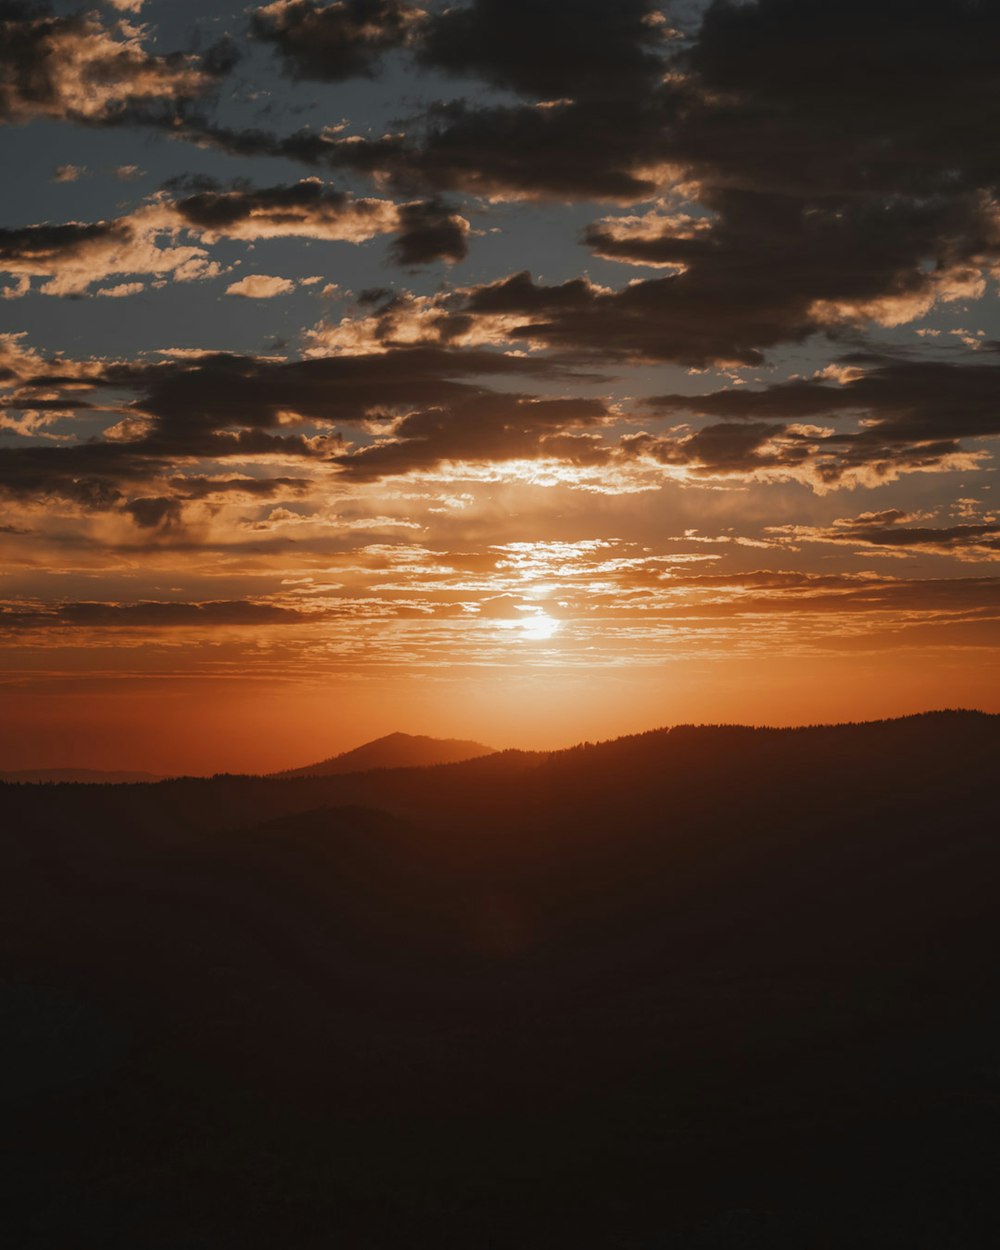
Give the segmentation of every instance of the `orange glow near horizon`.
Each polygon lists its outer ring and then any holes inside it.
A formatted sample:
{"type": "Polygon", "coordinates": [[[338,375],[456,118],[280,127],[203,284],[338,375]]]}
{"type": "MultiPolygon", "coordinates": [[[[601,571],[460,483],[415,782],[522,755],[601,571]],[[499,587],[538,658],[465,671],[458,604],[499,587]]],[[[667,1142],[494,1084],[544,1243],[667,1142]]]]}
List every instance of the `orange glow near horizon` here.
{"type": "MultiPolygon", "coordinates": [[[[392,731],[474,739],[499,747],[551,749],[680,722],[808,723],[877,718],[958,705],[1000,712],[1000,621],[993,579],[912,577],[872,567],[759,571],[760,547],[717,543],[689,530],[661,548],[619,539],[509,541],[500,543],[361,542],[345,551],[220,553],[196,574],[217,592],[210,598],[182,592],[190,573],[166,550],[146,573],[152,593],[109,604],[78,596],[70,601],[7,604],[0,740],[0,768],[91,767],[155,772],[272,771],[324,758],[392,731]],[[722,567],[720,547],[744,567],[722,567]],[[174,599],[157,588],[174,584],[174,599]]],[[[80,579],[55,576],[75,589],[80,579]]]]}
{"type": "Polygon", "coordinates": [[[213,16],[226,38],[210,47],[165,0],[115,0],[78,20],[19,4],[3,24],[31,64],[0,100],[12,180],[0,235],[0,770],[70,766],[154,771],[273,770],[329,755],[395,730],[546,749],[675,722],[799,723],[881,717],[953,705],[1000,710],[1000,342],[996,334],[1000,240],[988,107],[966,87],[979,46],[991,46],[990,5],[959,5],[962,21],[940,22],[932,9],[871,23],[870,84],[843,93],[841,56],[802,57],[829,42],[823,4],[681,4],[594,4],[568,37],[557,5],[378,6],[372,22],[343,18],[355,5],[282,2],[213,16]],[[940,36],[948,47],[938,93],[912,68],[940,36]]]}
{"type": "MultiPolygon", "coordinates": [[[[6,768],[78,767],[143,770],[156,773],[269,772],[320,760],[394,731],[479,740],[493,747],[550,750],[680,723],[734,723],[785,725],[883,718],[956,705],[1000,713],[998,665],[973,669],[944,653],[915,666],[912,656],[689,660],[656,666],[533,667],[516,663],[460,673],[443,670],[332,676],[320,681],[163,676],[51,679],[28,690],[6,689],[0,696],[0,755],[6,768]]],[[[552,646],[559,623],[535,620],[511,623],[506,632],[509,648],[530,653],[552,646]]]]}

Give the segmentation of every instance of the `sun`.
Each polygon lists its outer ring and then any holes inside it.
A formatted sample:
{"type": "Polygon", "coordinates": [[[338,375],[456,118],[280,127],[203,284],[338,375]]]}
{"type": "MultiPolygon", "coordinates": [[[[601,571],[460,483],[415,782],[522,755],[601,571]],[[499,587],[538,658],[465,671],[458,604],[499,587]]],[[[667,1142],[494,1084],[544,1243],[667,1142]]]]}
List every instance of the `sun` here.
{"type": "Polygon", "coordinates": [[[550,639],[558,632],[562,623],[542,612],[536,614],[526,618],[523,622],[519,622],[518,627],[522,637],[528,640],[543,641],[550,639]]]}

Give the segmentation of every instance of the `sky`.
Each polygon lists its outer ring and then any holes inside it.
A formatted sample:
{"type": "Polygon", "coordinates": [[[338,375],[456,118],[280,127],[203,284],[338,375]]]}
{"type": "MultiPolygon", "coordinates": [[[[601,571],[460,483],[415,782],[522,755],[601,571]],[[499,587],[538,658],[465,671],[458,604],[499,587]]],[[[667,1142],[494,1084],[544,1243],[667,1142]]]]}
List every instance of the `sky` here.
{"type": "Polygon", "coordinates": [[[981,0],[683,0],[473,0],[415,5],[399,0],[282,0],[250,6],[211,0],[117,0],[91,5],[0,2],[0,768],[141,768],[159,772],[260,771],[300,765],[396,729],[542,749],[680,722],[817,723],[963,706],[1000,712],[1000,523],[996,452],[1000,426],[1000,6],[981,0]]]}

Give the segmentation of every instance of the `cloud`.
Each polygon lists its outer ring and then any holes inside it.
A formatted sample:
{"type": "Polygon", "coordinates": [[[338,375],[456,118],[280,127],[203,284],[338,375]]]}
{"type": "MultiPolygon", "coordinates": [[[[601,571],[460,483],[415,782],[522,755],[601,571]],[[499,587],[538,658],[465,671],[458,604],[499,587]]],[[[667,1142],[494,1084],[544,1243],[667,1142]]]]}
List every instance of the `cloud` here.
{"type": "Polygon", "coordinates": [[[379,198],[358,198],[323,183],[319,178],[308,178],[291,185],[231,190],[205,189],[175,201],[170,207],[178,220],[208,243],[223,237],[251,241],[267,238],[294,237],[317,240],[361,243],[378,236],[395,233],[399,235],[389,252],[394,262],[408,267],[444,260],[451,262],[465,258],[470,227],[467,220],[439,200],[399,203],[379,198]]]}
{"type": "Polygon", "coordinates": [[[129,501],[124,507],[124,511],[131,515],[136,525],[145,529],[169,528],[180,523],[182,514],[182,507],[178,500],[168,497],[142,497],[129,501]]]}
{"type": "Polygon", "coordinates": [[[249,275],[230,285],[225,290],[227,295],[258,299],[267,299],[292,293],[296,287],[296,283],[291,280],[273,276],[261,275],[249,275]]]}
{"type": "Polygon", "coordinates": [[[358,243],[400,229],[400,213],[392,201],[372,198],[359,199],[330,187],[317,178],[308,178],[294,184],[257,189],[203,190],[164,205],[179,221],[209,242],[222,238],[252,240],[289,237],[358,243]]]}
{"type": "Polygon", "coordinates": [[[62,183],[76,182],[87,173],[86,167],[81,165],[66,164],[57,167],[54,174],[54,181],[62,183]]]}
{"type": "Polygon", "coordinates": [[[726,192],[709,197],[717,212],[713,217],[655,213],[646,218],[603,221],[585,232],[585,240],[603,257],[670,268],[673,272],[612,289],[578,277],[556,285],[537,284],[527,271],[439,297],[426,321],[426,339],[505,342],[554,349],[559,353],[640,361],[672,361],[697,368],[716,363],[761,364],[766,350],[853,322],[896,324],[924,315],[935,302],[976,298],[984,292],[984,273],[1000,252],[1000,229],[996,207],[978,194],[942,205],[908,204],[837,206],[815,212],[779,197],[726,192]]]}
{"type": "Polygon", "coordinates": [[[32,278],[46,279],[39,289],[41,294],[62,296],[83,295],[92,284],[119,275],[168,275],[176,281],[192,281],[216,276],[221,271],[203,248],[190,244],[177,244],[170,236],[170,226],[156,204],[139,209],[129,217],[93,223],[72,222],[58,225],[40,225],[0,230],[0,270],[22,280],[17,294],[26,294],[32,278]]]}
{"type": "Polygon", "coordinates": [[[323,183],[319,178],[306,178],[294,184],[257,189],[221,190],[209,187],[173,202],[172,209],[179,220],[209,243],[219,238],[252,239],[287,237],[361,243],[382,234],[399,234],[389,254],[398,265],[413,266],[440,260],[457,261],[465,258],[470,227],[467,220],[438,199],[400,203],[378,198],[358,198],[323,183]]]}
{"type": "Polygon", "coordinates": [[[579,0],[570,16],[561,0],[486,0],[425,12],[394,0],[338,0],[324,5],[313,0],[278,0],[254,11],[250,30],[257,39],[271,43],[282,56],[286,70],[297,77],[336,82],[354,76],[373,76],[386,51],[408,44],[421,65],[463,77],[478,77],[490,84],[546,100],[559,95],[605,96],[613,90],[635,93],[653,81],[664,65],[660,54],[669,29],[659,20],[659,7],[650,0],[621,0],[612,7],[600,0],[579,0]]]}
{"type": "Polygon", "coordinates": [[[180,54],[159,55],[149,52],[143,44],[144,29],[121,21],[105,22],[96,10],[58,17],[49,7],[13,0],[0,2],[0,122],[23,123],[39,118],[70,120],[93,125],[115,124],[127,117],[134,107],[169,109],[209,92],[232,63],[211,48],[204,58],[180,54]]]}
{"type": "Polygon", "coordinates": [[[723,420],[694,434],[667,437],[635,436],[629,445],[638,454],[693,467],[698,474],[772,475],[793,477],[821,490],[852,484],[875,485],[912,472],[934,472],[974,468],[986,453],[966,446],[963,440],[1000,437],[1000,368],[994,363],[953,363],[925,360],[888,360],[870,356],[810,379],[798,379],[755,390],[743,387],[697,395],[669,394],[646,400],[650,407],[663,414],[691,414],[723,420]],[[843,429],[806,424],[819,419],[847,422],[856,428],[843,429]]]}
{"type": "MultiPolygon", "coordinates": [[[[762,347],[805,338],[818,327],[806,321],[796,325],[781,317],[752,316],[744,306],[730,312],[706,291],[696,292],[693,283],[672,277],[641,282],[616,290],[577,277],[552,286],[537,284],[527,271],[407,306],[403,300],[385,305],[367,318],[366,337],[386,342],[487,343],[557,351],[563,358],[575,357],[580,360],[671,361],[697,367],[720,362],[752,365],[764,362],[762,347]]],[[[341,334],[350,335],[351,327],[345,323],[341,334]]]]}
{"type": "Polygon", "coordinates": [[[543,100],[559,97],[606,97],[611,94],[636,94],[651,85],[663,69],[662,53],[667,28],[658,20],[660,6],[650,0],[619,0],[611,6],[603,0],[577,0],[569,11],[562,0],[473,0],[471,4],[450,6],[433,13],[419,31],[415,52],[421,64],[461,76],[476,76],[491,84],[543,100]]]}
{"type": "Polygon", "coordinates": [[[449,192],[457,191],[503,199],[635,201],[650,198],[662,184],[663,134],[673,112],[670,102],[657,93],[640,99],[591,99],[506,105],[476,105],[462,99],[432,103],[406,132],[372,139],[355,135],[324,136],[318,144],[301,135],[299,145],[312,161],[381,177],[408,194],[420,189],[449,192]]]}
{"type": "Polygon", "coordinates": [[[862,434],[868,441],[929,442],[946,439],[1000,436],[1000,367],[994,361],[959,364],[927,360],[897,360],[861,356],[859,365],[841,384],[831,384],[829,377],[798,379],[755,390],[744,388],[711,392],[700,396],[671,394],[650,398],[648,406],[665,413],[684,412],[731,419],[800,421],[821,418],[862,417],[867,421],[862,434]]]}
{"type": "Polygon", "coordinates": [[[971,561],[1000,560],[1000,524],[992,522],[977,524],[962,524],[940,527],[912,524],[912,519],[898,509],[874,513],[864,513],[852,518],[838,518],[830,527],[795,526],[770,527],[769,532],[780,534],[795,542],[826,543],[849,546],[855,549],[874,548],[893,555],[922,554],[944,555],[971,561]]]}
{"type": "Polygon", "coordinates": [[[275,605],[246,600],[201,602],[149,601],[134,603],[96,602],[70,602],[36,609],[0,607],[0,632],[33,629],[133,629],[253,627],[272,625],[292,625],[316,620],[315,615],[275,605]]]}
{"type": "Polygon", "coordinates": [[[136,405],[167,427],[184,430],[196,419],[215,429],[237,422],[249,428],[278,428],[282,414],[294,414],[304,420],[327,422],[361,422],[373,414],[471,399],[490,392],[473,380],[480,375],[539,375],[553,371],[541,362],[487,352],[449,352],[441,349],[419,348],[378,355],[323,357],[300,361],[278,361],[246,356],[217,354],[192,360],[173,360],[160,364],[128,364],[108,367],[102,378],[109,386],[131,386],[141,393],[136,405]]]}
{"type": "Polygon", "coordinates": [[[634,201],[654,193],[662,178],[651,171],[664,163],[664,125],[673,120],[675,92],[664,92],[658,81],[668,66],[662,54],[670,42],[657,5],[645,0],[626,0],[614,5],[587,0],[573,6],[572,18],[559,0],[489,0],[422,13],[391,0],[350,0],[321,6],[308,0],[281,0],[256,11],[251,27],[257,38],[271,42],[282,54],[286,69],[296,76],[332,81],[358,74],[372,75],[386,49],[404,46],[422,67],[480,79],[531,98],[497,105],[440,99],[403,124],[406,132],[371,138],[364,135],[305,131],[284,138],[261,130],[228,128],[188,112],[183,131],[189,139],[236,153],[277,155],[388,179],[405,194],[456,190],[514,198],[588,198],[634,201]]]}
{"type": "Polygon", "coordinates": [[[467,256],[470,227],[468,221],[439,200],[400,205],[398,225],[400,233],[390,249],[390,257],[396,264],[408,268],[420,266],[442,259],[451,262],[461,261],[467,256]]]}
{"type": "MultiPolygon", "coordinates": [[[[884,361],[838,368],[839,384],[830,375],[753,390],[746,387],[701,395],[664,395],[647,402],[655,413],[716,418],[700,428],[678,426],[664,432],[621,431],[622,413],[605,399],[541,396],[486,387],[481,379],[565,376],[543,357],[503,355],[486,349],[383,345],[380,351],[317,353],[299,362],[221,354],[169,355],[161,361],[48,365],[12,340],[8,407],[20,412],[99,412],[104,392],[115,396],[113,419],[99,442],[13,449],[0,469],[0,488],[19,496],[59,494],[86,508],[119,508],[138,484],[161,483],[182,460],[260,459],[263,464],[297,458],[353,481],[431,472],[484,478],[510,473],[522,480],[615,492],[652,489],[668,478],[691,484],[797,481],[820,493],[845,487],[874,486],[911,474],[975,469],[985,453],[965,440],[996,436],[996,365],[884,361]],[[848,419],[847,429],[814,422],[816,417],[848,419]],[[337,427],[351,429],[350,442],[337,427]]],[[[181,497],[177,484],[167,492],[159,485],[148,497],[181,497]]],[[[264,294],[274,289],[265,275],[256,275],[264,294]]],[[[242,289],[255,291],[251,277],[242,289]]]]}
{"type": "Polygon", "coordinates": [[[932,441],[882,438],[877,430],[841,434],[819,427],[758,422],[722,422],[691,433],[656,435],[645,432],[623,436],[618,455],[631,462],[662,465],[670,475],[684,481],[711,481],[760,482],[797,481],[821,494],[841,488],[876,487],[914,473],[937,473],[975,470],[987,454],[981,450],[965,450],[956,438],[943,438],[932,441]]]}
{"type": "MultiPolygon", "coordinates": [[[[28,294],[33,277],[47,279],[38,290],[45,295],[82,295],[95,283],[117,275],[162,275],[180,282],[212,278],[222,272],[205,247],[227,238],[246,242],[292,237],[333,242],[361,243],[380,235],[398,233],[391,257],[410,266],[442,259],[453,261],[465,257],[469,222],[437,201],[396,204],[392,200],[354,197],[323,184],[319,179],[304,179],[292,185],[233,190],[203,189],[175,200],[162,193],[127,216],[93,223],[74,222],[0,229],[0,270],[18,279],[18,285],[3,292],[8,299],[28,294]]],[[[119,296],[143,290],[142,283],[122,283],[112,289],[119,296]]]]}
{"type": "Polygon", "coordinates": [[[613,419],[605,403],[596,400],[544,399],[481,393],[455,403],[410,413],[391,426],[391,435],[370,446],[338,456],[335,461],[353,478],[371,478],[411,472],[453,462],[500,462],[541,457],[568,458],[565,442],[551,447],[551,439],[613,419]]]}
{"type": "MultiPolygon", "coordinates": [[[[1000,103],[1000,90],[974,49],[992,46],[1000,33],[1000,16],[992,6],[947,0],[942,5],[774,0],[710,4],[700,31],[672,44],[655,6],[637,1],[614,6],[587,0],[567,18],[565,4],[479,1],[433,12],[407,30],[405,43],[419,63],[518,93],[514,102],[436,101],[392,135],[304,132],[287,138],[203,127],[201,138],[240,151],[287,155],[384,179],[402,190],[457,191],[510,198],[638,200],[664,195],[666,205],[639,217],[604,218],[587,229],[584,240],[600,256],[634,266],[655,266],[671,271],[563,308],[561,288],[529,287],[522,274],[511,277],[524,299],[514,337],[559,350],[702,366],[721,362],[760,363],[768,349],[847,326],[908,324],[942,302],[979,298],[998,259],[1000,181],[989,122],[1000,103]],[[863,30],[866,69],[856,92],[843,93],[843,66],[849,62],[863,30]]],[[[340,21],[346,6],[328,8],[340,21]]]]}
{"type": "Polygon", "coordinates": [[[130,283],[122,283],[111,287],[98,289],[94,294],[101,297],[114,298],[124,298],[142,292],[145,288],[145,284],[140,282],[134,282],[130,283]]]}
{"type": "Polygon", "coordinates": [[[402,43],[413,25],[422,16],[421,11],[394,0],[338,0],[325,4],[312,0],[276,0],[253,11],[250,28],[255,39],[271,44],[280,54],[286,71],[295,77],[327,81],[341,81],[356,76],[373,77],[384,53],[402,43]]]}
{"type": "MultiPolygon", "coordinates": [[[[293,487],[285,467],[290,460],[332,472],[348,446],[334,426],[375,429],[386,439],[396,423],[409,419],[415,438],[420,433],[414,413],[515,403],[483,386],[481,376],[530,376],[555,372],[539,362],[485,352],[456,353],[431,349],[289,361],[219,354],[173,355],[160,362],[47,362],[15,336],[0,337],[0,386],[6,385],[5,407],[13,411],[82,410],[90,421],[100,417],[105,396],[113,397],[104,437],[45,446],[17,446],[0,458],[0,494],[29,502],[63,498],[84,511],[130,511],[135,520],[157,516],[164,500],[188,500],[232,491],[250,497],[293,487]],[[209,468],[206,485],[177,472],[191,461],[258,461],[279,488],[231,477],[228,487],[209,468]]],[[[543,402],[534,415],[543,423],[549,411],[543,402]]]]}
{"type": "MultiPolygon", "coordinates": [[[[331,129],[284,136],[223,126],[187,106],[171,117],[171,134],[245,155],[281,156],[386,180],[405,194],[429,194],[424,208],[401,209],[401,216],[425,217],[413,232],[403,227],[392,253],[404,265],[461,257],[466,230],[452,211],[430,221],[437,192],[454,191],[508,197],[634,201],[662,193],[670,203],[640,217],[604,218],[586,231],[585,240],[602,257],[671,271],[560,310],[560,288],[520,288],[529,303],[511,311],[516,339],[582,354],[607,350],[625,359],[758,363],[768,349],[849,324],[905,324],[942,301],[977,298],[997,258],[1000,173],[994,168],[992,130],[998,87],[971,49],[993,46],[1000,20],[991,6],[948,0],[939,6],[776,0],[710,4],[700,30],[676,41],[657,5],[641,0],[612,5],[592,0],[574,6],[572,20],[557,0],[481,0],[422,13],[390,0],[279,0],[253,12],[251,33],[278,50],[293,75],[329,80],[374,73],[385,50],[401,47],[422,66],[515,92],[514,101],[437,100],[396,133],[374,137],[331,129]],[[856,91],[844,96],[841,72],[864,29],[867,68],[856,91]]],[[[122,107],[118,120],[163,125],[167,116],[136,102],[122,107]]]]}

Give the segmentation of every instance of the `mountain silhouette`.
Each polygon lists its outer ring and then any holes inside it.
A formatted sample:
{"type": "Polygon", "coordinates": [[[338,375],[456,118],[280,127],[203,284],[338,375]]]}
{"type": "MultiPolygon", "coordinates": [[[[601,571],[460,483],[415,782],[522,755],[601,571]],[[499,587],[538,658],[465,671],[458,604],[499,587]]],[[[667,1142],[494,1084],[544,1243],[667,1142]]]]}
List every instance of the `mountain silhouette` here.
{"type": "Polygon", "coordinates": [[[49,769],[35,769],[0,771],[0,781],[36,784],[78,783],[83,784],[123,784],[143,782],[154,782],[161,779],[159,775],[142,771],[102,770],[82,768],[51,768],[49,769]]]}
{"type": "Polygon", "coordinates": [[[282,778],[327,776],[372,770],[430,766],[457,762],[494,753],[494,749],[474,741],[438,738],[395,732],[364,744],[354,749],[311,765],[280,772],[273,775],[282,778]]]}
{"type": "Polygon", "coordinates": [[[18,1249],[191,1245],[233,1250],[492,1246],[496,1250],[802,1250],[975,1250],[1000,1244],[994,1189],[1000,1122],[1000,1053],[998,715],[947,711],[891,721],[790,730],[688,725],[552,753],[506,751],[449,765],[287,779],[223,776],[124,786],[0,786],[0,1009],[3,1013],[5,1121],[16,1147],[5,1164],[5,1226],[18,1249]]]}

